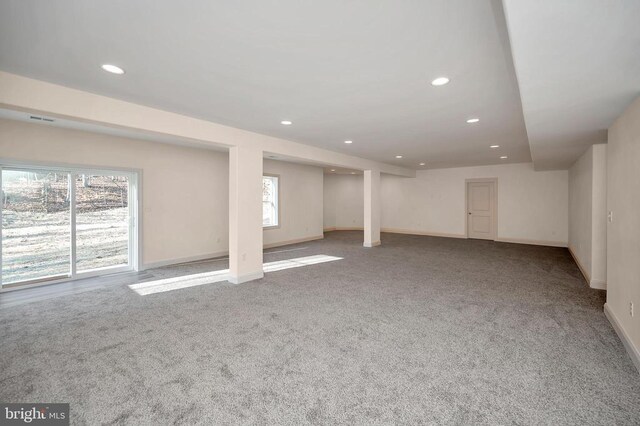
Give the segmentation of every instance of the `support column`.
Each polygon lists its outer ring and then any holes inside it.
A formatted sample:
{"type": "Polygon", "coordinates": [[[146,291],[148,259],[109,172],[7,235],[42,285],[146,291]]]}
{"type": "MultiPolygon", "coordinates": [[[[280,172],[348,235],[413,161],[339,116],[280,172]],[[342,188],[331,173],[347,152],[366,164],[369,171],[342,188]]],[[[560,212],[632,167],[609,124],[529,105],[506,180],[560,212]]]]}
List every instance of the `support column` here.
{"type": "Polygon", "coordinates": [[[381,214],[380,195],[380,170],[364,170],[364,247],[373,247],[381,244],[380,237],[380,218],[381,214]]]}
{"type": "Polygon", "coordinates": [[[262,194],[263,152],[258,149],[243,147],[231,147],[229,153],[229,282],[237,284],[261,278],[264,276],[263,269],[263,239],[262,216],[262,194]]]}

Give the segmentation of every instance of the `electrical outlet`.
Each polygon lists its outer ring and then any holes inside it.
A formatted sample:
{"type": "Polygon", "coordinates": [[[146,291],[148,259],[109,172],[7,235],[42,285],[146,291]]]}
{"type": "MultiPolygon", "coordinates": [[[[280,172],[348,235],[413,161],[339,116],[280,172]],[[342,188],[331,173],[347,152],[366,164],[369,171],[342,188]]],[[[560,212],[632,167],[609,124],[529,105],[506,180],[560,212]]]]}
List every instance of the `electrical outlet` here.
{"type": "Polygon", "coordinates": [[[631,317],[635,316],[634,315],[634,307],[633,302],[630,302],[629,305],[629,312],[631,317]]]}
{"type": "Polygon", "coordinates": [[[613,220],[613,213],[614,212],[610,211],[608,213],[608,222],[610,222],[610,224],[613,220]]]}

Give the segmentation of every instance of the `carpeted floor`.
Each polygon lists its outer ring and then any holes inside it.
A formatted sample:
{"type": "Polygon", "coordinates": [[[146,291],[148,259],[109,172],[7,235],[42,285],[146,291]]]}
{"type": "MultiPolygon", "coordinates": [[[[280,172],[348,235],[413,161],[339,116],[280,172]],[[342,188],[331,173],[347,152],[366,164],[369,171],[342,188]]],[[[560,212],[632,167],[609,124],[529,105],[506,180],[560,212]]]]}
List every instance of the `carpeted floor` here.
{"type": "MultiPolygon", "coordinates": [[[[566,249],[429,237],[384,234],[382,247],[363,249],[359,232],[332,232],[322,241],[292,246],[265,256],[266,261],[321,254],[343,257],[343,260],[269,273],[263,280],[237,285],[218,283],[141,296],[122,284],[0,309],[0,400],[7,402],[70,402],[73,424],[239,424],[380,424],[403,423],[508,424],[640,424],[640,377],[602,311],[606,293],[588,288],[566,249]]],[[[227,268],[224,261],[151,271],[151,275],[167,276],[227,268]]]]}

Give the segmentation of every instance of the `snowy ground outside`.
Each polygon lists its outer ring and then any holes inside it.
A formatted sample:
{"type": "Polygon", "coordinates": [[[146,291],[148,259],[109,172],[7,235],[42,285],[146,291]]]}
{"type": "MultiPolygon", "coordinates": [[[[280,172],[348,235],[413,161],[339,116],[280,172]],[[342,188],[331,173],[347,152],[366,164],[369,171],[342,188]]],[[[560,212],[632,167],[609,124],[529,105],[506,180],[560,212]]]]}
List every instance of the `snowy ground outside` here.
{"type": "MultiPolygon", "coordinates": [[[[70,220],[68,211],[50,213],[40,212],[17,212],[3,209],[2,258],[3,262],[2,279],[4,284],[56,275],[67,275],[70,268],[70,220]]],[[[128,264],[128,207],[120,207],[90,212],[79,212],[76,217],[77,229],[77,271],[81,272],[98,268],[128,264]]]]}

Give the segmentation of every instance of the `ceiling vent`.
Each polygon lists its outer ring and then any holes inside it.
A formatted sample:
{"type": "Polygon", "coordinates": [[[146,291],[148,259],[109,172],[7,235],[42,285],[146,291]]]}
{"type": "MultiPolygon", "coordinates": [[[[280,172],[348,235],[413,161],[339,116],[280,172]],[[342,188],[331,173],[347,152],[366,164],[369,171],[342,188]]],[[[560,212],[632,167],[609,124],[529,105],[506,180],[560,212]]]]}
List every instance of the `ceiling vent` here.
{"type": "Polygon", "coordinates": [[[55,120],[51,118],[37,116],[31,115],[28,117],[33,120],[48,122],[54,122],[55,120]]]}

